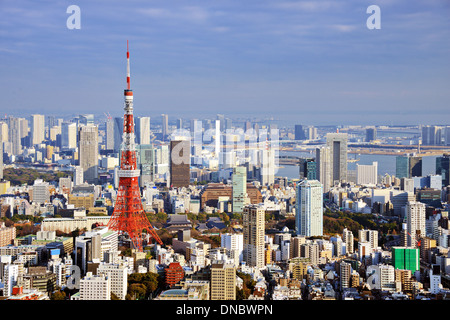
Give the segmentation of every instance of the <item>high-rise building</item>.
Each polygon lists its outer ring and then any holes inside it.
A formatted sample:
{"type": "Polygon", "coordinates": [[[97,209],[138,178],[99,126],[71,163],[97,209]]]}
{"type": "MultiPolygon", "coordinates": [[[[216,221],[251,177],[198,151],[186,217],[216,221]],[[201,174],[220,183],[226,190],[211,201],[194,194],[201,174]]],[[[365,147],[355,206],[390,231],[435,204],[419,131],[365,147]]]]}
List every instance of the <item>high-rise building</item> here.
{"type": "Polygon", "coordinates": [[[297,186],[296,199],[296,211],[295,218],[296,234],[308,237],[315,236],[323,236],[323,186],[318,180],[306,180],[301,181],[297,186]]]}
{"type": "Polygon", "coordinates": [[[299,176],[300,180],[305,179],[305,178],[309,180],[316,180],[317,178],[317,170],[316,161],[313,159],[309,159],[301,158],[299,164],[299,176]]]}
{"type": "Polygon", "coordinates": [[[354,237],[352,231],[347,229],[348,228],[344,228],[343,233],[342,239],[343,241],[346,245],[346,252],[347,254],[351,254],[354,253],[354,237]]]}
{"type": "Polygon", "coordinates": [[[358,231],[358,242],[366,242],[369,244],[370,248],[372,251],[377,249],[378,247],[378,231],[374,230],[362,229],[358,231]]]}
{"type": "Polygon", "coordinates": [[[392,264],[395,269],[404,269],[409,270],[414,273],[420,269],[420,253],[418,248],[404,247],[392,247],[392,264]]]}
{"type": "Polygon", "coordinates": [[[295,125],[295,140],[305,140],[306,138],[305,132],[302,125],[295,125]]]}
{"type": "Polygon", "coordinates": [[[11,143],[11,152],[13,155],[17,155],[21,154],[22,150],[22,143],[21,141],[22,133],[21,127],[22,123],[21,118],[11,117],[9,117],[8,120],[9,121],[8,125],[9,131],[8,135],[10,143],[11,143]]]}
{"type": "Polygon", "coordinates": [[[221,234],[221,247],[225,248],[228,252],[229,256],[233,258],[239,263],[243,261],[243,234],[231,234],[227,233],[225,234],[221,234]]]}
{"type": "Polygon", "coordinates": [[[94,276],[92,272],[88,272],[85,277],[83,277],[80,281],[79,300],[111,300],[111,281],[108,275],[95,275],[94,276]]]}
{"type": "Polygon", "coordinates": [[[136,120],[136,134],[137,144],[140,144],[147,145],[151,143],[150,136],[150,117],[137,117],[136,120]]]}
{"type": "Polygon", "coordinates": [[[360,185],[376,185],[378,181],[378,163],[373,161],[372,165],[363,165],[357,164],[357,184],[360,185]]]}
{"type": "Polygon", "coordinates": [[[376,140],[377,138],[377,132],[376,127],[366,128],[366,135],[365,140],[366,142],[370,142],[376,140]]]}
{"type": "Polygon", "coordinates": [[[170,143],[170,182],[171,186],[175,188],[184,187],[188,187],[190,183],[190,141],[186,140],[172,140],[170,143]]]}
{"type": "Polygon", "coordinates": [[[121,149],[122,140],[123,134],[123,117],[114,117],[114,127],[113,131],[114,137],[114,151],[115,153],[119,153],[121,149]]]}
{"type": "Polygon", "coordinates": [[[216,264],[211,264],[211,300],[236,300],[236,268],[233,264],[221,263],[216,264]]]}
{"type": "Polygon", "coordinates": [[[106,139],[105,144],[105,149],[108,150],[114,150],[114,137],[115,139],[114,132],[114,119],[112,118],[108,118],[106,122],[106,126],[105,139],[106,139]]]}
{"type": "Polygon", "coordinates": [[[412,201],[407,203],[406,208],[406,221],[408,236],[408,246],[413,247],[417,247],[417,244],[421,237],[426,237],[426,205],[421,202],[412,201]]]}
{"type": "Polygon", "coordinates": [[[246,167],[233,167],[232,184],[232,195],[233,193],[232,206],[233,212],[238,213],[242,213],[245,205],[245,201],[247,196],[247,192],[246,188],[247,184],[247,173],[246,167]]]}
{"type": "Polygon", "coordinates": [[[97,275],[109,276],[111,284],[111,293],[115,294],[120,300],[124,300],[127,292],[127,282],[128,276],[127,269],[124,264],[119,264],[101,263],[97,269],[97,275]]]}
{"type": "Polygon", "coordinates": [[[436,174],[442,176],[442,186],[447,187],[450,183],[450,154],[443,154],[443,156],[439,157],[436,158],[436,174]]]}
{"type": "Polygon", "coordinates": [[[39,144],[43,142],[45,138],[45,119],[44,115],[35,114],[31,116],[31,125],[32,123],[31,130],[31,134],[32,132],[31,139],[32,145],[34,145],[39,144]]]}
{"type": "Polygon", "coordinates": [[[71,123],[63,122],[61,126],[61,146],[62,148],[71,149],[75,149],[77,146],[77,124],[75,123],[71,123]]]}
{"type": "Polygon", "coordinates": [[[318,180],[323,184],[324,192],[328,192],[333,183],[332,178],[332,172],[330,154],[330,147],[322,147],[316,149],[316,157],[315,161],[316,163],[316,180],[318,180]]]}
{"type": "Polygon", "coordinates": [[[165,139],[169,133],[168,116],[167,114],[162,114],[162,139],[165,140],[165,139]]]}
{"type": "Polygon", "coordinates": [[[347,133],[328,133],[326,137],[327,141],[327,145],[330,149],[331,173],[332,181],[347,181],[347,151],[348,137],[347,133]]]}
{"type": "Polygon", "coordinates": [[[396,178],[406,178],[417,177],[422,176],[422,157],[413,156],[407,155],[402,156],[396,156],[396,178]]]}
{"type": "Polygon", "coordinates": [[[264,268],[264,255],[265,245],[264,241],[265,229],[265,211],[263,207],[256,205],[248,205],[244,207],[243,220],[244,249],[244,260],[248,266],[260,268],[264,268]]]}
{"type": "Polygon", "coordinates": [[[87,183],[96,184],[98,177],[98,127],[93,125],[88,125],[86,126],[81,126],[79,134],[79,153],[80,165],[83,169],[83,173],[84,179],[87,183]]]}

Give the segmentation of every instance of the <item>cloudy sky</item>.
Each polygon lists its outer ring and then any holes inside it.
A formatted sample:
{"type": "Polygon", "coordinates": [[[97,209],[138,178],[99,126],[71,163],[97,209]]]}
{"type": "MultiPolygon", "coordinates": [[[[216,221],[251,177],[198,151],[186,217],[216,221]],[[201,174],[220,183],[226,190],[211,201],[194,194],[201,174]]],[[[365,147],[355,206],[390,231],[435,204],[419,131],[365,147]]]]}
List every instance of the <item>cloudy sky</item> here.
{"type": "Polygon", "coordinates": [[[405,0],[304,0],[226,0],[202,1],[184,0],[156,1],[74,0],[68,1],[0,0],[0,114],[72,114],[87,113],[119,115],[123,113],[123,90],[126,85],[126,41],[130,40],[132,85],[135,97],[135,114],[157,116],[165,112],[171,117],[211,116],[220,113],[230,116],[268,116],[304,124],[450,124],[450,2],[446,0],[409,1],[405,0]],[[365,12],[370,5],[378,5],[381,11],[381,29],[368,30],[366,23],[371,14],[365,12]],[[66,12],[70,4],[80,7],[81,29],[67,29],[67,20],[71,14],[66,12]]]}

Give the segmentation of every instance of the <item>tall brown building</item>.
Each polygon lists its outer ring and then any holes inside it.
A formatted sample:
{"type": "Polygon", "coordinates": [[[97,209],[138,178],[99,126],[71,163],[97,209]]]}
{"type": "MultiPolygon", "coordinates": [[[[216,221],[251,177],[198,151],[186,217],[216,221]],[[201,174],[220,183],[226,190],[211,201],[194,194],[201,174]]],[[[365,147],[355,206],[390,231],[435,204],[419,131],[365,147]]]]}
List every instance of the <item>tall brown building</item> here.
{"type": "Polygon", "coordinates": [[[188,187],[190,183],[190,142],[186,140],[174,140],[170,142],[170,176],[171,186],[175,188],[184,187],[188,187]]]}
{"type": "MultiPolygon", "coordinates": [[[[205,206],[217,207],[217,204],[219,197],[228,197],[232,200],[232,185],[230,185],[219,183],[209,183],[206,188],[201,191],[201,209],[204,209],[205,206]]],[[[251,204],[257,204],[262,202],[262,195],[259,189],[249,182],[246,187],[248,196],[251,204]]]]}

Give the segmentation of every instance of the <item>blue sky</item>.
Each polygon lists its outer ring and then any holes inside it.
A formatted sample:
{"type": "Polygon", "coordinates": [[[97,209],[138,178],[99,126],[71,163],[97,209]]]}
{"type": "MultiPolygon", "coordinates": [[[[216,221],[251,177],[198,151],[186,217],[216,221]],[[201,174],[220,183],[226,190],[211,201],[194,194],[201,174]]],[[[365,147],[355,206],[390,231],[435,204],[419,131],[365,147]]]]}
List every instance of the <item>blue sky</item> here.
{"type": "Polygon", "coordinates": [[[90,0],[86,1],[44,1],[0,0],[0,74],[0,114],[67,114],[88,113],[122,115],[123,91],[126,85],[126,40],[130,40],[132,84],[135,96],[135,114],[157,116],[165,112],[171,117],[211,116],[220,113],[230,116],[268,116],[304,124],[450,124],[450,2],[446,0],[413,1],[393,0],[338,0],[296,1],[291,0],[143,1],[90,0]],[[381,30],[370,30],[366,27],[367,7],[374,4],[381,8],[381,30]],[[66,7],[75,4],[81,9],[81,30],[68,30],[66,7]]]}

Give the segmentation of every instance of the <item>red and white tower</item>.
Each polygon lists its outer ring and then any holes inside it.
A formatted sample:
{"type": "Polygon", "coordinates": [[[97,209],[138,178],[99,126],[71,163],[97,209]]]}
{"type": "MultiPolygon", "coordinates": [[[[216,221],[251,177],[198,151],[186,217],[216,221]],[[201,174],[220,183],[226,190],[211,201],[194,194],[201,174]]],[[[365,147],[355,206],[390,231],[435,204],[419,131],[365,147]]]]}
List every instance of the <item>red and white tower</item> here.
{"type": "Polygon", "coordinates": [[[130,87],[130,70],[128,40],[127,42],[127,89],[124,90],[124,96],[125,100],[124,109],[123,141],[121,149],[121,158],[120,169],[118,170],[119,182],[119,186],[117,196],[113,213],[108,223],[108,228],[123,233],[127,233],[131,240],[135,249],[142,251],[142,242],[145,231],[159,243],[163,243],[148,220],[143,209],[138,181],[140,173],[137,167],[133,109],[133,93],[130,87]]]}

